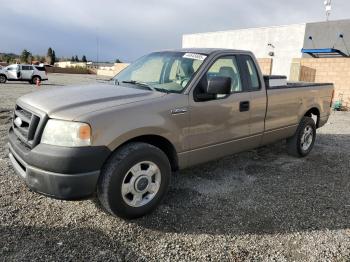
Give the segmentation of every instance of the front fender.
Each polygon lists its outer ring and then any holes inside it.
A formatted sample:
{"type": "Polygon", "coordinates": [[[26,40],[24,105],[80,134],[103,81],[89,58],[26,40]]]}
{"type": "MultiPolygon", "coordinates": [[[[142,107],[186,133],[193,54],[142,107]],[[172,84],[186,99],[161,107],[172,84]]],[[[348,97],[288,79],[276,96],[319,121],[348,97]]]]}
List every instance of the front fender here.
{"type": "Polygon", "coordinates": [[[189,112],[182,114],[172,114],[172,108],[188,107],[188,97],[183,95],[167,95],[167,97],[162,99],[131,104],[116,108],[112,108],[97,112],[91,115],[87,118],[81,120],[90,124],[93,131],[93,145],[105,145],[112,151],[127,141],[141,136],[150,135],[154,135],[162,137],[168,140],[174,147],[177,152],[182,152],[187,150],[189,146],[186,136],[188,134],[187,130],[189,127],[189,112]]]}

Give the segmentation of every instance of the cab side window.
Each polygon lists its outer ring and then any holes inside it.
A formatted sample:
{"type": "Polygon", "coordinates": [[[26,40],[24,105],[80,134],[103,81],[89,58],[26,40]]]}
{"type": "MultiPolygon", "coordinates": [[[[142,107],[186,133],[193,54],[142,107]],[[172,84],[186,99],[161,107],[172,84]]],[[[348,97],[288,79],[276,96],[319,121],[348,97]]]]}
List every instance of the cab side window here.
{"type": "Polygon", "coordinates": [[[17,69],[17,67],[15,66],[11,66],[7,67],[7,70],[10,71],[16,71],[17,69]]]}
{"type": "Polygon", "coordinates": [[[232,93],[237,92],[241,92],[242,90],[242,84],[240,74],[238,68],[238,64],[235,56],[227,56],[217,59],[214,63],[210,68],[207,73],[207,78],[211,76],[220,76],[227,77],[231,78],[231,91],[232,93]]]}
{"type": "Polygon", "coordinates": [[[31,66],[22,66],[22,70],[27,71],[33,70],[33,67],[31,66]]]}
{"type": "Polygon", "coordinates": [[[195,101],[200,102],[219,99],[223,99],[229,96],[228,95],[218,94],[217,95],[211,94],[207,94],[205,90],[206,90],[207,80],[212,77],[227,77],[231,79],[231,93],[242,92],[242,81],[238,64],[238,59],[233,54],[229,56],[223,56],[217,59],[210,67],[206,73],[202,78],[198,84],[194,91],[194,97],[195,101]]]}
{"type": "Polygon", "coordinates": [[[255,91],[260,90],[261,87],[260,84],[259,76],[255,63],[250,56],[246,55],[243,55],[242,57],[243,63],[247,73],[248,83],[248,91],[255,91]]]}

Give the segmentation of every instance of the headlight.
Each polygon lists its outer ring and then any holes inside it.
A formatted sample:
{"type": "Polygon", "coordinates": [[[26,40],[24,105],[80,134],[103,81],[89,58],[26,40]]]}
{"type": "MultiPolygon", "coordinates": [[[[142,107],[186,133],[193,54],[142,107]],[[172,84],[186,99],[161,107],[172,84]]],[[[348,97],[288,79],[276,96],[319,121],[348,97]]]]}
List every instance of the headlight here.
{"type": "Polygon", "coordinates": [[[85,123],[74,122],[59,120],[49,119],[46,125],[41,139],[41,143],[60,146],[74,147],[87,146],[91,145],[91,129],[89,125],[85,123]]]}

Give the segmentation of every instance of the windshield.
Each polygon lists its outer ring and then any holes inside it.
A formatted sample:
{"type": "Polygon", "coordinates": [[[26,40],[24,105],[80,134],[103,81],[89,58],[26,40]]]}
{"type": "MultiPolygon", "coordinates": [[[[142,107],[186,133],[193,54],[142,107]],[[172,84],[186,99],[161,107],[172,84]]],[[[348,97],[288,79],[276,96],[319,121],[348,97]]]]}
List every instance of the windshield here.
{"type": "Polygon", "coordinates": [[[157,52],[144,56],[133,63],[114,77],[113,80],[116,84],[125,83],[135,85],[147,85],[151,91],[152,90],[177,93],[181,93],[186,87],[203,62],[206,56],[201,54],[178,52],[157,52]]]}

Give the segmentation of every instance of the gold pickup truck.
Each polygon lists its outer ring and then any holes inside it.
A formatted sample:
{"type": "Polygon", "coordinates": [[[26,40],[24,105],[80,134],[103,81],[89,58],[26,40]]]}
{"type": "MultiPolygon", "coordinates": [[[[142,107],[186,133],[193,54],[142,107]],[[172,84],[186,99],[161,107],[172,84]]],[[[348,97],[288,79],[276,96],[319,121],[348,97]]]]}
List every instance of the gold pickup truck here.
{"type": "Polygon", "coordinates": [[[246,51],[219,49],[182,49],[171,51],[154,52],[141,58],[122,71],[108,82],[89,85],[48,89],[28,94],[18,99],[14,112],[12,126],[9,131],[9,156],[15,170],[32,190],[58,199],[78,199],[97,196],[102,206],[111,214],[130,219],[142,216],[150,212],[160,203],[169,185],[172,172],[239,152],[259,147],[286,138],[288,152],[295,157],[303,157],[309,154],[314,145],[317,129],[326,123],[331,111],[331,103],[334,89],[332,84],[288,83],[285,77],[263,76],[253,54],[246,51]]]}

